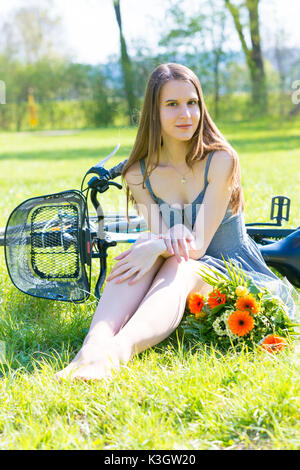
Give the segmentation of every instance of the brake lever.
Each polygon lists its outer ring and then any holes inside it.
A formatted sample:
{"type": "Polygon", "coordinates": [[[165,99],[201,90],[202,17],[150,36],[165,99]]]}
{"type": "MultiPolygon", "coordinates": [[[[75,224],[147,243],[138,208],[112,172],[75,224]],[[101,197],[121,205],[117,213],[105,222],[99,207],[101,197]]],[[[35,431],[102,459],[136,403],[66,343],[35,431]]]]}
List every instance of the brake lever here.
{"type": "Polygon", "coordinates": [[[105,192],[108,189],[109,185],[112,185],[118,188],[118,189],[122,189],[122,185],[113,181],[112,181],[105,179],[99,179],[98,177],[94,176],[88,182],[88,187],[93,190],[95,190],[101,193],[105,192]]]}
{"type": "Polygon", "coordinates": [[[108,181],[108,185],[113,185],[119,189],[122,189],[122,185],[118,183],[112,181],[108,181]]]}

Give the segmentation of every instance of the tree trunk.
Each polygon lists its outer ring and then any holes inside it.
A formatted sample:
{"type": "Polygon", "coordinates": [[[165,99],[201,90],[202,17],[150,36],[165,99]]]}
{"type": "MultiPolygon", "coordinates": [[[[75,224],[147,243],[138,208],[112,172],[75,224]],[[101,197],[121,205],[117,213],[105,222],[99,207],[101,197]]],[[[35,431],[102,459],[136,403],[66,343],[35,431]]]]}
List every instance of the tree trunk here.
{"type": "Polygon", "coordinates": [[[219,117],[220,88],[220,65],[224,53],[223,48],[224,41],[225,37],[225,13],[213,7],[213,3],[211,5],[211,15],[214,21],[216,21],[218,25],[218,29],[216,31],[214,23],[213,25],[212,23],[210,28],[208,28],[213,46],[212,50],[214,58],[213,64],[214,84],[214,119],[218,119],[219,117]]]}
{"type": "Polygon", "coordinates": [[[16,120],[16,131],[19,132],[20,132],[22,127],[22,123],[25,113],[26,113],[27,103],[26,104],[21,100],[17,100],[15,106],[16,114],[15,112],[16,120]]]}
{"type": "Polygon", "coordinates": [[[132,123],[132,116],[134,115],[134,111],[136,107],[136,99],[134,91],[134,76],[132,66],[127,50],[126,42],[123,33],[122,28],[122,24],[120,6],[120,0],[113,0],[113,3],[120,34],[121,63],[124,83],[125,92],[128,105],[128,113],[130,124],[132,123]]]}
{"type": "Polygon", "coordinates": [[[279,75],[279,112],[282,117],[285,113],[285,92],[284,94],[285,88],[285,76],[283,64],[283,54],[280,48],[279,44],[276,44],[275,51],[275,59],[277,64],[279,75]]]}
{"type": "Polygon", "coordinates": [[[249,30],[251,41],[251,48],[248,47],[245,38],[243,29],[240,20],[240,15],[238,7],[234,6],[229,0],[225,0],[225,3],[232,15],[236,29],[238,33],[245,56],[250,75],[252,90],[252,102],[253,112],[256,114],[266,114],[268,105],[267,100],[267,90],[265,73],[261,48],[261,41],[259,27],[259,17],[258,8],[259,0],[246,0],[245,5],[248,11],[249,17],[249,30]]]}
{"type": "Polygon", "coordinates": [[[220,76],[219,69],[219,65],[221,54],[219,51],[215,53],[214,70],[214,119],[218,119],[219,115],[219,111],[220,91],[220,79],[219,74],[220,76]]]}

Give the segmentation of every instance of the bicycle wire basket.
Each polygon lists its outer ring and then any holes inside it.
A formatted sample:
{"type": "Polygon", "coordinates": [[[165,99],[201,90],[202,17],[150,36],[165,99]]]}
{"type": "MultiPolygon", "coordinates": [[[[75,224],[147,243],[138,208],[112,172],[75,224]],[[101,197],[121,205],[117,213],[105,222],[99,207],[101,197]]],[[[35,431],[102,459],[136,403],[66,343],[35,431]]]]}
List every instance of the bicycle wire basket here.
{"type": "Polygon", "coordinates": [[[91,268],[91,240],[86,198],[80,191],[72,190],[28,199],[15,208],[8,219],[5,231],[5,256],[8,273],[14,285],[23,292],[30,295],[42,298],[63,301],[84,302],[90,294],[91,268]]]}

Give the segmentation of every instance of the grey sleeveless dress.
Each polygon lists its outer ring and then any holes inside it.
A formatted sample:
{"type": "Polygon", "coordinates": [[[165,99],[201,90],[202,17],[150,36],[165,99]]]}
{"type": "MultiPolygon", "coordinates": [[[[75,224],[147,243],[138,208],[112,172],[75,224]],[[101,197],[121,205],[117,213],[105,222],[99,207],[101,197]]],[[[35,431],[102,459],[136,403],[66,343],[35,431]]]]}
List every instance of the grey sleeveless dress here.
{"type": "MultiPolygon", "coordinates": [[[[287,307],[287,312],[291,318],[295,318],[296,312],[296,307],[293,299],[292,294],[297,295],[296,291],[290,282],[285,277],[282,281],[269,269],[264,260],[259,249],[259,245],[247,234],[242,208],[237,214],[233,214],[231,208],[228,207],[224,217],[214,235],[206,251],[205,255],[198,260],[227,275],[227,270],[224,262],[221,255],[223,255],[226,261],[230,258],[232,264],[242,268],[245,275],[251,277],[256,284],[261,287],[266,287],[283,300],[287,307]]],[[[182,209],[171,206],[153,193],[148,176],[145,181],[146,186],[154,201],[159,205],[161,215],[168,228],[175,224],[182,223],[192,231],[200,205],[203,200],[208,183],[207,178],[210,163],[214,152],[211,152],[207,159],[205,170],[204,188],[193,202],[182,209]]],[[[145,174],[145,158],[140,161],[141,170],[143,175],[145,174]]]]}

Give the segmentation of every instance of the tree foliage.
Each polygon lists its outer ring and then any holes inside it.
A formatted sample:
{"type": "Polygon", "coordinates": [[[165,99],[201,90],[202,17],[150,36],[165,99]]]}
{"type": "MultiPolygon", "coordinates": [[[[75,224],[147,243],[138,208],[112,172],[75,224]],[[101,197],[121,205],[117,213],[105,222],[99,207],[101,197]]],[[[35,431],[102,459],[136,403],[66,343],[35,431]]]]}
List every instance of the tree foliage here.
{"type": "Polygon", "coordinates": [[[259,0],[243,0],[238,6],[229,0],[225,0],[225,4],[232,16],[236,30],[238,34],[241,43],[242,49],[245,55],[247,65],[250,73],[252,90],[252,109],[258,114],[265,114],[267,111],[268,102],[267,97],[267,87],[266,78],[262,53],[260,29],[259,12],[259,0]],[[247,11],[248,21],[243,24],[241,18],[243,14],[243,9],[247,11]],[[247,44],[245,32],[247,28],[250,37],[251,45],[247,44]]]}
{"type": "Polygon", "coordinates": [[[40,6],[34,6],[30,3],[25,7],[14,10],[8,18],[0,23],[0,79],[6,90],[6,105],[0,105],[0,129],[20,130],[29,128],[28,109],[28,90],[32,87],[38,111],[39,128],[66,126],[83,127],[104,126],[116,123],[137,125],[148,76],[156,66],[165,62],[180,62],[192,68],[200,79],[209,109],[214,118],[237,119],[249,116],[249,96],[252,101],[250,109],[262,114],[267,110],[267,88],[276,98],[268,102],[268,113],[297,114],[299,107],[291,102],[291,84],[299,78],[299,49],[286,47],[278,28],[275,42],[268,44],[268,49],[262,51],[259,16],[259,0],[204,0],[200,2],[172,0],[167,5],[165,18],[162,18],[159,51],[155,55],[145,42],[138,40],[131,44],[133,53],[129,56],[124,35],[119,1],[113,0],[114,12],[118,24],[120,39],[120,53],[110,57],[105,64],[97,65],[80,64],[73,61],[64,45],[61,20],[53,14],[46,1],[40,6]],[[235,29],[242,48],[238,51],[232,49],[232,35],[235,29]]]}

